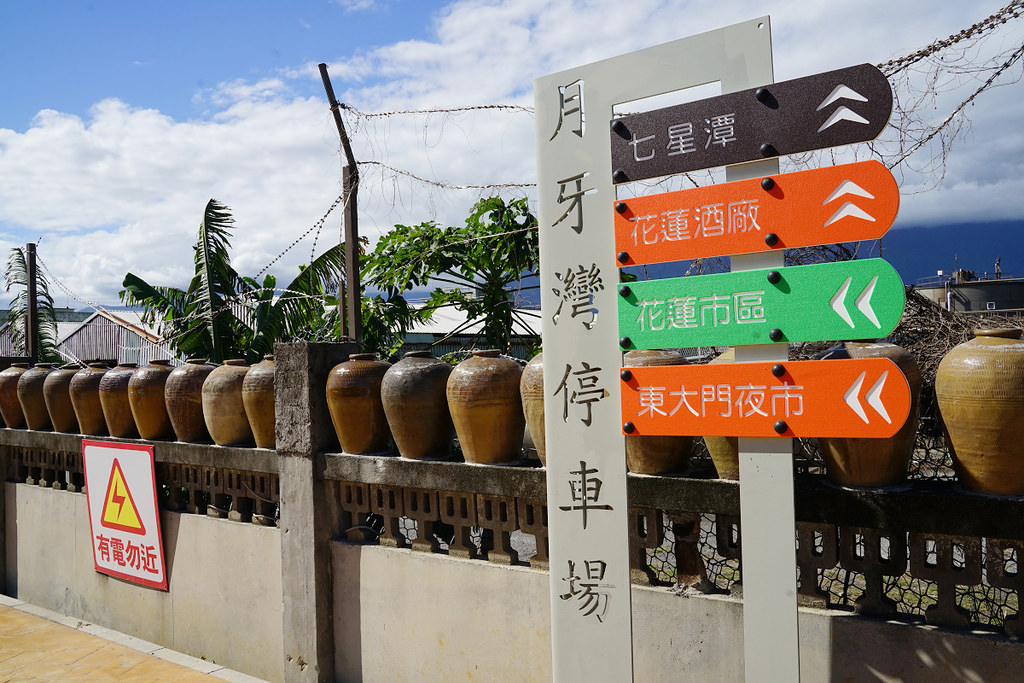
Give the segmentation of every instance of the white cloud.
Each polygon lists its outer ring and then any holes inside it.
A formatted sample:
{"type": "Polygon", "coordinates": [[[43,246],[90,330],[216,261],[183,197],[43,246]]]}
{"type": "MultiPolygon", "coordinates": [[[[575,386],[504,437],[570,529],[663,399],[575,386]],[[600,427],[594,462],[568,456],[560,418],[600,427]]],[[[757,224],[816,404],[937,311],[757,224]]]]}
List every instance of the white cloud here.
{"type": "MultiPolygon", "coordinates": [[[[211,113],[201,120],[177,121],[155,110],[136,109],[115,98],[98,102],[85,119],[52,110],[41,111],[26,132],[0,129],[0,227],[0,249],[22,239],[11,228],[44,235],[39,253],[55,275],[84,298],[113,304],[124,273],[131,271],[157,284],[184,284],[191,272],[191,248],[205,201],[212,196],[229,205],[236,219],[232,262],[241,273],[254,274],[317,220],[338,194],[341,162],[335,127],[321,92],[300,98],[321,80],[315,64],[285,65],[275,77],[227,82],[197,95],[211,113]]],[[[463,0],[448,4],[438,15],[431,39],[396,43],[336,59],[329,67],[340,100],[366,112],[502,103],[532,106],[534,77],[772,12],[776,78],[782,80],[862,62],[880,62],[967,27],[992,10],[958,4],[869,0],[854,4],[840,3],[634,0],[625,6],[617,0],[463,0]]],[[[503,111],[473,111],[461,113],[364,118],[345,113],[357,159],[379,162],[449,184],[529,182],[535,179],[532,114],[503,111]]],[[[1016,199],[1024,194],[1024,136],[1017,131],[1024,116],[1024,100],[1017,85],[985,93],[970,110],[974,128],[952,148],[944,185],[937,191],[913,194],[929,183],[914,173],[905,174],[900,224],[1020,217],[1016,199]]],[[[443,190],[364,164],[359,198],[361,231],[373,238],[396,223],[460,223],[472,202],[490,190],[443,190]]],[[[311,256],[308,238],[273,269],[286,279],[311,256]]],[[[340,210],[327,221],[319,245],[339,239],[340,210]]],[[[940,120],[952,107],[950,98],[939,98],[933,115],[940,120]]],[[[1006,27],[1007,44],[1021,43],[1021,25],[1006,27]]],[[[968,85],[955,95],[962,99],[977,85],[968,85]]],[[[340,3],[353,10],[370,3],[340,3]]]]}

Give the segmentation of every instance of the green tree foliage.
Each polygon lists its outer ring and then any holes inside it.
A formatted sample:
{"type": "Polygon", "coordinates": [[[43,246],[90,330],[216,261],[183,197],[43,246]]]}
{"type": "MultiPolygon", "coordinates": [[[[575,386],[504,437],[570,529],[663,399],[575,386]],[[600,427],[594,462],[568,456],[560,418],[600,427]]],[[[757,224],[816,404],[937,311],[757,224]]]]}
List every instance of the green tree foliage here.
{"type": "Polygon", "coordinates": [[[343,245],[333,246],[300,271],[297,277],[278,291],[275,276],[265,275],[262,282],[238,274],[231,266],[229,254],[232,219],[228,208],[211,198],[206,206],[194,250],[195,273],[186,289],[151,285],[131,272],[125,276],[119,297],[126,305],[142,307],[144,321],[158,326],[159,333],[182,355],[204,357],[216,362],[238,357],[253,362],[272,352],[274,342],[306,338],[326,324],[325,297],[343,277],[343,245]]]}
{"type": "Polygon", "coordinates": [[[512,324],[516,320],[528,326],[529,322],[517,313],[510,298],[510,286],[520,280],[522,274],[535,271],[539,263],[537,223],[524,198],[506,201],[498,196],[481,200],[475,205],[464,226],[443,228],[430,221],[413,226],[398,225],[381,239],[364,263],[364,277],[368,284],[383,290],[391,301],[411,288],[438,284],[423,310],[428,312],[444,306],[450,306],[467,312],[469,323],[483,319],[483,337],[487,346],[509,352],[512,324]]]}
{"type": "MultiPolygon", "coordinates": [[[[10,305],[8,316],[13,347],[16,354],[27,355],[26,344],[26,318],[29,307],[28,294],[29,271],[24,250],[20,248],[13,248],[10,252],[4,276],[6,291],[10,292],[14,288],[19,288],[10,305]]],[[[53,300],[49,292],[48,281],[37,268],[36,277],[36,305],[37,315],[35,328],[37,361],[61,363],[62,359],[56,350],[57,327],[53,300]]]]}

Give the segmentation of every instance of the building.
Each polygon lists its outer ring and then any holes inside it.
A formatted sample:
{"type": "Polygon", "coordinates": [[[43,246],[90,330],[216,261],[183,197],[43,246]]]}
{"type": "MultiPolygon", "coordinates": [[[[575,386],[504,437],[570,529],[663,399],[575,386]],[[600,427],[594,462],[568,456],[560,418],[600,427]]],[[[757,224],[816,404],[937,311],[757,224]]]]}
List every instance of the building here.
{"type": "Polygon", "coordinates": [[[918,292],[948,310],[964,313],[1024,316],[1024,278],[1005,276],[998,271],[991,277],[987,272],[978,278],[972,270],[958,269],[948,276],[939,270],[936,276],[918,280],[914,287],[918,292]]]}

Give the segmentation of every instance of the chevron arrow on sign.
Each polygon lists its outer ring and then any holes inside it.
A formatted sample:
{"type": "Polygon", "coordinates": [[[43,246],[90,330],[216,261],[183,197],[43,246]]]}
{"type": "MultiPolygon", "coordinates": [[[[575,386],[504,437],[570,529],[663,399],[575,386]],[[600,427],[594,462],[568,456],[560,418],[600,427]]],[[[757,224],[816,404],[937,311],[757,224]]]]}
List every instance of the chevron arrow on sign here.
{"type": "MultiPolygon", "coordinates": [[[[892,421],[880,397],[889,373],[885,371],[881,376],[865,393],[864,397],[870,407],[888,423],[892,421]]],[[[863,371],[845,393],[843,397],[847,405],[863,420],[865,424],[869,424],[870,420],[859,399],[860,392],[868,372],[863,371]]]]}
{"type": "Polygon", "coordinates": [[[887,167],[877,161],[871,160],[621,200],[612,204],[618,265],[626,266],[846,242],[877,239],[886,233],[896,217],[899,205],[899,189],[887,167]]]}

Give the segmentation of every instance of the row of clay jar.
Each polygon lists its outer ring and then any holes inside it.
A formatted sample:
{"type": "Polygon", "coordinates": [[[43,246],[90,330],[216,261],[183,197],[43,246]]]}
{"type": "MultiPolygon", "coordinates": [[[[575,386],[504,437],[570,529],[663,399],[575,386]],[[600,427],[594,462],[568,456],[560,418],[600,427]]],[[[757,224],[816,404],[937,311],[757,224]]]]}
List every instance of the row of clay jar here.
{"type": "MultiPolygon", "coordinates": [[[[373,354],[353,354],[330,372],[326,386],[327,403],[342,451],[352,454],[387,453],[394,447],[402,457],[413,459],[448,459],[455,435],[467,463],[486,464],[512,463],[522,459],[526,425],[542,464],[546,464],[544,412],[543,354],[539,354],[524,366],[494,350],[479,350],[454,368],[424,351],[409,352],[395,365],[377,359],[373,354]]],[[[658,474],[683,470],[689,458],[692,437],[626,436],[627,465],[632,472],[658,474]]],[[[632,351],[626,354],[625,364],[658,364],[686,362],[678,353],[665,358],[648,351],[632,351]]]]}
{"type": "Polygon", "coordinates": [[[229,360],[218,366],[197,358],[175,368],[166,360],[155,360],[140,368],[134,363],[122,363],[111,369],[106,363],[91,363],[86,367],[74,364],[54,368],[52,364],[42,363],[30,367],[25,363],[16,363],[0,373],[0,412],[7,427],[153,440],[176,439],[183,442],[249,445],[253,443],[262,448],[275,448],[274,399],[274,365],[272,356],[267,356],[262,362],[250,367],[242,360],[229,360]]]}

